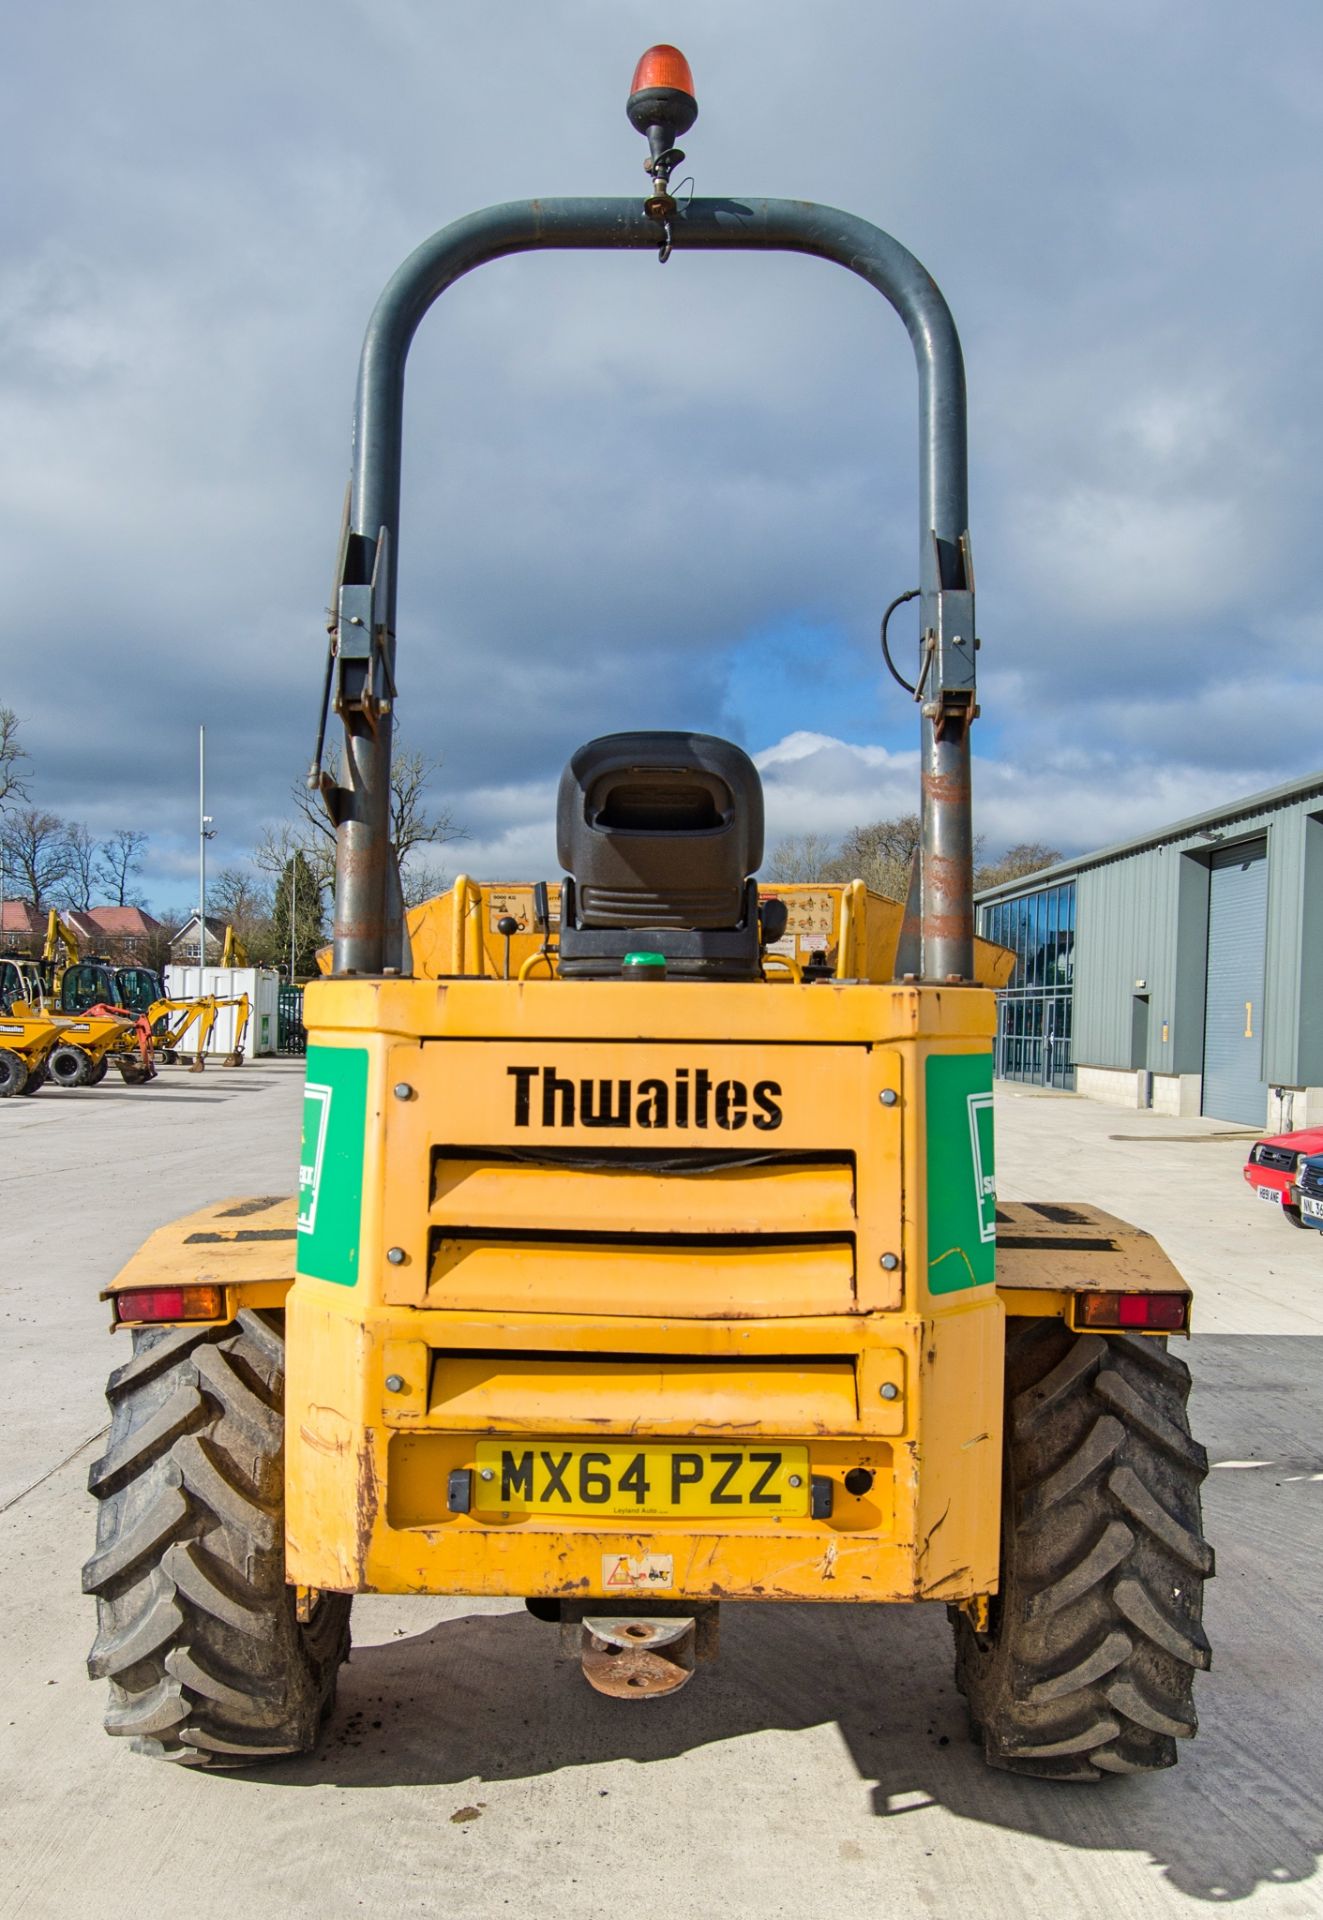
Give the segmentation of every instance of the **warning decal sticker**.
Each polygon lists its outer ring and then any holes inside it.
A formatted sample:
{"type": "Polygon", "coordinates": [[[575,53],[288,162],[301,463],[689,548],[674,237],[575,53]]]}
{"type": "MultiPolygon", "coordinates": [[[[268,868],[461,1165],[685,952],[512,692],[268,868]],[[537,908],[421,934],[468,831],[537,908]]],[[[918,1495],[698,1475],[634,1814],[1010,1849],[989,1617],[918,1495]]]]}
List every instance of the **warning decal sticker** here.
{"type": "Polygon", "coordinates": [[[635,1592],[645,1590],[655,1591],[671,1589],[674,1583],[672,1555],[656,1554],[633,1556],[611,1553],[602,1555],[602,1582],[605,1593],[625,1591],[635,1592]]]}

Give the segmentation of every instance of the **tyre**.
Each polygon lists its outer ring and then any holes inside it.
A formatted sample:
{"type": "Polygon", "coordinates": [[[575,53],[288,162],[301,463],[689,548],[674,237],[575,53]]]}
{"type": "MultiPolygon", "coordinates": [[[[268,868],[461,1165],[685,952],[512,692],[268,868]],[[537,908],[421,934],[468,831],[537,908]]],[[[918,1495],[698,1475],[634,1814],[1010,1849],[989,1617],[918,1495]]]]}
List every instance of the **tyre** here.
{"type": "Polygon", "coordinates": [[[47,1056],[45,1066],[47,1075],[54,1084],[65,1089],[72,1089],[88,1084],[93,1070],[93,1062],[86,1050],[71,1043],[63,1042],[56,1045],[47,1056]]]}
{"type": "Polygon", "coordinates": [[[29,1077],[28,1069],[20,1056],[10,1049],[0,1048],[0,1098],[6,1098],[22,1093],[29,1077]]]}
{"type": "Polygon", "coordinates": [[[47,1077],[44,1065],[29,1070],[26,1081],[21,1090],[23,1096],[29,1096],[39,1092],[46,1083],[47,1077]]]}
{"type": "Polygon", "coordinates": [[[103,1055],[93,1066],[86,1082],[90,1086],[100,1085],[105,1079],[109,1070],[109,1060],[103,1055]]]}
{"type": "Polygon", "coordinates": [[[1176,1740],[1196,1733],[1192,1676],[1211,1662],[1201,1622],[1203,1581],[1213,1574],[1214,1556],[1202,1535],[1199,1489],[1207,1470],[1206,1453],[1190,1436],[1186,1413],[1189,1370],[1154,1337],[1075,1334],[1054,1318],[1008,1320],[1001,1588],[984,1635],[955,1609],[956,1677],[990,1765],[1015,1772],[1075,1781],[1161,1769],[1176,1764],[1176,1740]]]}
{"type": "Polygon", "coordinates": [[[1298,1229],[1307,1230],[1307,1224],[1302,1218],[1300,1208],[1283,1203],[1281,1210],[1283,1217],[1294,1227],[1298,1229]]]}
{"type": "Polygon", "coordinates": [[[311,1749],[333,1703],[338,1667],[348,1657],[350,1597],[328,1593],[318,1596],[308,1624],[300,1623],[284,1570],[283,1315],[246,1311],[221,1328],[158,1327],[134,1332],[134,1355],[110,1377],[107,1394],[113,1417],[106,1454],[91,1469],[89,1488],[100,1503],[96,1551],[83,1570],[83,1589],[96,1596],[99,1629],[88,1662],[90,1676],[111,1682],[105,1728],[148,1755],[194,1766],[249,1766],[311,1749]]]}

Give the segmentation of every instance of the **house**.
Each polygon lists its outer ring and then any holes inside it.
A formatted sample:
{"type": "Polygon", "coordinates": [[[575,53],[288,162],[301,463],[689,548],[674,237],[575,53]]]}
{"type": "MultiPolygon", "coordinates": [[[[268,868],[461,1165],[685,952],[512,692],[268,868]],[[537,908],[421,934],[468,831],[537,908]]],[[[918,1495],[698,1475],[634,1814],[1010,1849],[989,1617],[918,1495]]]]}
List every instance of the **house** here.
{"type": "Polygon", "coordinates": [[[45,935],[47,915],[34,909],[28,901],[5,900],[0,903],[0,952],[35,957],[40,954],[45,935]]]}
{"type": "Polygon", "coordinates": [[[162,923],[140,906],[97,906],[84,910],[67,910],[62,916],[84,950],[106,953],[118,960],[142,960],[151,950],[164,930],[162,923]]]}
{"type": "MultiPolygon", "coordinates": [[[[168,956],[172,964],[198,964],[198,915],[195,911],[168,943],[168,956]]],[[[227,922],[207,914],[206,921],[206,945],[205,964],[216,965],[220,963],[224,944],[227,922]]]]}

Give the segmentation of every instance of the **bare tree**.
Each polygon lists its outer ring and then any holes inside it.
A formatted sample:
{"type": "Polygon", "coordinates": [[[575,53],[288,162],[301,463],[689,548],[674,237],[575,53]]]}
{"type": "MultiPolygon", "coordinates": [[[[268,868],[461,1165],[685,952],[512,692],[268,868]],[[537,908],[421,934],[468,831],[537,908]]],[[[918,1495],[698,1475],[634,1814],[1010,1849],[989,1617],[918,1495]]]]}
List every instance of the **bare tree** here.
{"type": "Polygon", "coordinates": [[[921,821],[916,813],[854,827],[844,838],[837,856],[821,877],[839,881],[860,878],[871,889],[895,900],[904,900],[907,892],[912,859],[921,842],[921,821]]]}
{"type": "Polygon", "coordinates": [[[18,741],[19,718],[12,709],[0,705],[0,806],[28,796],[26,780],[19,765],[29,757],[18,741]]]}
{"type": "MultiPolygon", "coordinates": [[[[443,765],[441,759],[397,743],[391,764],[391,837],[402,865],[415,847],[434,846],[465,837],[465,830],[457,826],[449,810],[431,811],[427,804],[430,784],[443,765]]],[[[323,837],[333,841],[336,834],[318,795],[299,780],[291,790],[299,813],[323,837]]]]}
{"type": "Polygon", "coordinates": [[[276,827],[267,827],[253,852],[252,863],[269,878],[273,889],[296,853],[302,855],[323,901],[329,901],[334,889],[335,845],[333,832],[317,832],[311,824],[282,822],[276,827]]]}
{"type": "Polygon", "coordinates": [[[786,884],[814,882],[824,879],[828,867],[835,857],[836,851],[834,844],[826,835],[810,831],[800,835],[787,836],[778,842],[764,868],[764,876],[768,881],[786,884]]]}
{"type": "Polygon", "coordinates": [[[423,860],[416,860],[403,868],[401,876],[403,901],[407,910],[443,893],[449,883],[448,875],[440,864],[423,860]]]}
{"type": "Polygon", "coordinates": [[[40,910],[50,894],[61,888],[71,873],[66,824],[57,816],[40,809],[29,807],[12,813],[3,830],[3,863],[6,871],[20,881],[24,895],[35,910],[40,910]]]}
{"type": "Polygon", "coordinates": [[[1041,843],[1019,843],[1007,850],[1001,859],[975,869],[974,884],[977,889],[993,887],[1034,873],[1058,863],[1063,857],[1060,852],[1041,843]]]}
{"type": "MultiPolygon", "coordinates": [[[[457,826],[449,810],[428,808],[429,785],[442,766],[440,759],[399,744],[392,760],[391,831],[401,866],[406,903],[412,905],[440,890],[445,880],[436,864],[409,860],[410,854],[467,837],[465,828],[457,826]]],[[[254,864],[276,884],[294,855],[302,855],[324,900],[329,901],[334,889],[335,859],[335,830],[318,796],[299,779],[290,789],[298,819],[267,829],[252,856],[254,864]]]]}
{"type": "Polygon", "coordinates": [[[121,828],[100,845],[95,876],[106,890],[111,903],[120,906],[141,904],[133,884],[142,867],[142,853],[148,843],[148,836],[140,831],[121,828]]]}
{"type": "Polygon", "coordinates": [[[86,825],[75,822],[66,822],[64,830],[64,844],[67,857],[67,871],[56,890],[59,903],[68,908],[85,912],[91,906],[96,880],[97,844],[86,825]]]}
{"type": "Polygon", "coordinates": [[[219,871],[208,883],[208,908],[233,927],[246,946],[250,946],[253,938],[266,927],[272,912],[272,890],[240,867],[228,867],[219,871]]]}

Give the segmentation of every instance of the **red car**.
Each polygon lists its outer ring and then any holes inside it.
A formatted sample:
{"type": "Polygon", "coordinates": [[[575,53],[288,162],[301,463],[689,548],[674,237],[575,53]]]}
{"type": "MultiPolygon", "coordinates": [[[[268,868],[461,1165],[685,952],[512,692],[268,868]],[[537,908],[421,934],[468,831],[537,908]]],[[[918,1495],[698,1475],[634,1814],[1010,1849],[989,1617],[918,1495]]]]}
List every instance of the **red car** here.
{"type": "Polygon", "coordinates": [[[1300,1161],[1307,1155],[1323,1153],[1323,1127],[1315,1127],[1269,1137],[1256,1142],[1243,1169],[1244,1178],[1254,1189],[1258,1199],[1277,1208],[1293,1226],[1302,1226],[1295,1178],[1300,1161]]]}

